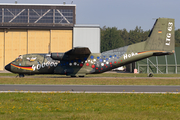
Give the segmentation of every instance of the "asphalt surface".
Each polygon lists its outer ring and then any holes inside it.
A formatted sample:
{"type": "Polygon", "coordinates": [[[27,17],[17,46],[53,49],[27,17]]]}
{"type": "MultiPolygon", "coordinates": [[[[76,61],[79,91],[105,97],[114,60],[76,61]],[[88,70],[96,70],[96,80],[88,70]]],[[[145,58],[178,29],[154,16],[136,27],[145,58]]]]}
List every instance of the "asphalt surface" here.
{"type": "Polygon", "coordinates": [[[0,85],[0,91],[35,91],[64,91],[81,92],[102,92],[100,93],[107,92],[150,92],[148,93],[155,92],[176,92],[180,91],[180,86],[142,86],[128,85],[124,86],[118,85],[0,85]]]}

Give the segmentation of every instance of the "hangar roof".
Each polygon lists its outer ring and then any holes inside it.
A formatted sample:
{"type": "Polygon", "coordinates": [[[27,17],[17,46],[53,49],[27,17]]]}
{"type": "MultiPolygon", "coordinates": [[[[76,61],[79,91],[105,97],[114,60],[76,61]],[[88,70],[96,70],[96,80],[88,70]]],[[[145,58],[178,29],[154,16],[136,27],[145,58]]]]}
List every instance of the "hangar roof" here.
{"type": "Polygon", "coordinates": [[[79,27],[84,28],[82,27],[89,28],[100,28],[100,25],[92,24],[75,24],[74,27],[79,27]]]}
{"type": "Polygon", "coordinates": [[[0,7],[0,28],[33,28],[37,28],[41,27],[49,29],[55,29],[60,27],[65,28],[72,28],[76,22],[75,16],[76,12],[75,14],[76,5],[72,4],[2,4],[1,2],[0,7]]]}
{"type": "Polygon", "coordinates": [[[20,5],[27,6],[76,6],[76,4],[21,4],[17,3],[19,4],[9,3],[0,3],[0,5],[9,5],[20,6],[18,5],[22,6],[20,5]]]}

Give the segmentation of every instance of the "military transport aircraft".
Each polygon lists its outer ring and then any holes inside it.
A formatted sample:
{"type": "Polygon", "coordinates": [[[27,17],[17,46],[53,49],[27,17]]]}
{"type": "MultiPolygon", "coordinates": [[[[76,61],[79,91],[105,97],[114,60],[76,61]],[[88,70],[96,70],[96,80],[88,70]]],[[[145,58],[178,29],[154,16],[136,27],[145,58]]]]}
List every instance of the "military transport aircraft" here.
{"type": "Polygon", "coordinates": [[[88,74],[93,74],[105,72],[110,70],[124,65],[133,62],[146,58],[153,56],[168,55],[174,53],[175,42],[174,37],[174,19],[166,18],[158,18],[155,23],[146,41],[131,45],[122,47],[104,52],[100,53],[93,53],[86,47],[76,47],[64,53],[37,54],[29,54],[21,55],[9,64],[5,66],[5,69],[11,72],[19,74],[19,77],[24,77],[25,74],[29,75],[38,74],[57,74],[68,75],[72,77],[77,76],[82,77],[88,74]]]}

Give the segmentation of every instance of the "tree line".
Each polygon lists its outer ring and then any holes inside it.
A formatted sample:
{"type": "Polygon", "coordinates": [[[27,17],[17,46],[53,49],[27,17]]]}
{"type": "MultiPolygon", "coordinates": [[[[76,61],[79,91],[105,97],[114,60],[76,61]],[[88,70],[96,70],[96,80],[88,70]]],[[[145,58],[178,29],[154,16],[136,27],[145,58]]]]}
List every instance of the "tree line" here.
{"type": "MultiPolygon", "coordinates": [[[[147,39],[150,32],[150,30],[146,31],[142,31],[144,30],[140,28],[142,27],[135,26],[137,27],[133,30],[127,31],[126,29],[120,30],[119,30],[115,27],[109,27],[103,26],[105,27],[101,28],[101,52],[117,48],[129,45],[140,42],[145,41],[147,39]]],[[[180,29],[176,30],[175,31],[175,45],[176,47],[180,47],[180,29]]]]}

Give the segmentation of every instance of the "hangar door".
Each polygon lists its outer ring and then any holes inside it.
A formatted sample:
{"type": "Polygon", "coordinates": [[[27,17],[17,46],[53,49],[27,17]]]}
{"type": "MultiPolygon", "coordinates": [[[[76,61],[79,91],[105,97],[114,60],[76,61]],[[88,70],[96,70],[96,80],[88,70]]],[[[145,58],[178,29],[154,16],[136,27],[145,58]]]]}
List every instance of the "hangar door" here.
{"type": "Polygon", "coordinates": [[[11,62],[20,55],[24,54],[39,53],[48,53],[50,48],[51,52],[65,52],[71,49],[72,49],[72,30],[22,30],[15,29],[11,30],[6,30],[0,29],[0,70],[4,70],[4,66],[11,62]]]}
{"type": "Polygon", "coordinates": [[[4,68],[4,30],[0,29],[0,70],[3,70],[4,68]]]}
{"type": "Polygon", "coordinates": [[[28,30],[28,53],[48,53],[49,49],[50,39],[50,31],[48,30],[28,30]]]}
{"type": "Polygon", "coordinates": [[[65,52],[71,49],[72,49],[72,30],[51,30],[51,52],[65,52]]]}
{"type": "Polygon", "coordinates": [[[25,30],[7,30],[4,32],[5,36],[5,53],[4,51],[5,55],[5,65],[11,62],[20,55],[22,54],[26,54],[27,52],[27,31],[25,30]]]}

